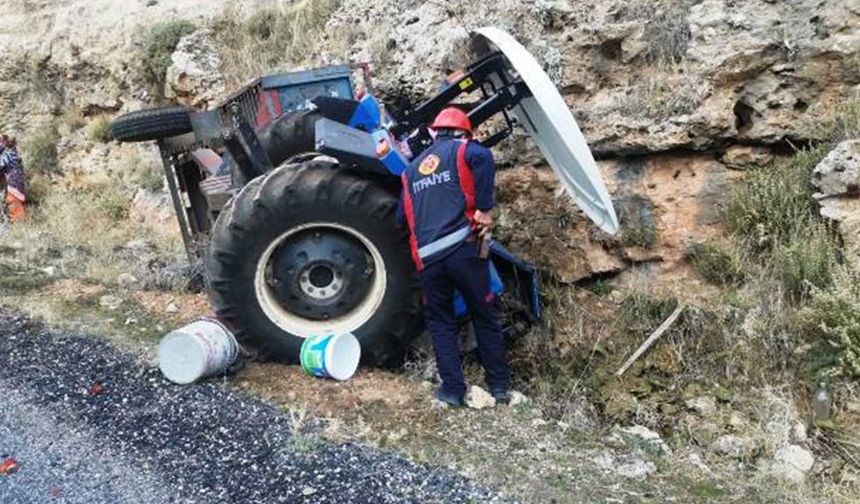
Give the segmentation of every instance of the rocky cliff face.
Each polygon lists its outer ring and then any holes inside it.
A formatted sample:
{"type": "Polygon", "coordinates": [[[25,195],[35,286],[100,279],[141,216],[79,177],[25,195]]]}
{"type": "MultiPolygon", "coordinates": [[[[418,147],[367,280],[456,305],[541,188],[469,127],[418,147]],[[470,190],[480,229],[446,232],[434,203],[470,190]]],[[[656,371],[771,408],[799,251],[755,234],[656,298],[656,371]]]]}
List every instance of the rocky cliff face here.
{"type": "MultiPolygon", "coordinates": [[[[387,0],[370,3],[357,0],[338,1],[305,62],[369,61],[375,64],[376,90],[389,100],[419,100],[433,93],[443,76],[468,61],[468,29],[494,24],[510,31],[542,61],[570,104],[607,178],[625,229],[620,237],[609,238],[592,229],[566,198],[558,196],[558,186],[527,138],[514,138],[498,150],[499,161],[514,169],[500,175],[502,234],[518,252],[557,272],[562,280],[573,281],[642,264],[656,265],[659,272],[677,270],[688,246],[720,233],[718,209],[730,181],[751,165],[763,163],[820,135],[811,125],[838,104],[860,93],[860,6],[848,0],[662,0],[588,0],[580,2],[529,0],[464,3],[387,0]]],[[[153,100],[135,72],[140,46],[151,24],[179,17],[203,25],[230,5],[238,16],[275,3],[262,0],[173,0],[114,2],[108,0],[38,1],[0,0],[0,48],[5,60],[0,75],[0,126],[22,135],[33,134],[67,108],[76,108],[86,117],[140,108],[153,100]]],[[[198,107],[215,100],[224,82],[214,73],[219,61],[217,44],[193,42],[204,37],[198,33],[182,43],[169,72],[168,95],[198,107]]],[[[61,143],[60,168],[109,170],[118,155],[116,146],[93,146],[83,135],[70,132],[61,143]]]]}

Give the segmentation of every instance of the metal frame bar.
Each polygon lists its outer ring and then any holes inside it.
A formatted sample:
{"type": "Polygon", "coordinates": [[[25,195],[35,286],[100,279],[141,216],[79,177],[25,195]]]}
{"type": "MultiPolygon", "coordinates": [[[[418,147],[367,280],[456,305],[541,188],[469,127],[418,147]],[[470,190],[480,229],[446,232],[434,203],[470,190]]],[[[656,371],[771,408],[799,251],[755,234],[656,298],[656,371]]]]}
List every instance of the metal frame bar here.
{"type": "MultiPolygon", "coordinates": [[[[465,72],[437,95],[412,110],[402,111],[400,122],[392,128],[392,133],[398,137],[431,122],[436,115],[461,95],[480,89],[484,94],[484,101],[472,107],[469,113],[474,127],[477,127],[494,115],[512,108],[528,95],[528,90],[521,81],[511,82],[508,75],[508,69],[503,54],[496,52],[469,66],[465,72]],[[500,84],[497,89],[495,81],[500,84]],[[490,89],[486,87],[489,83],[490,89]]],[[[506,114],[506,122],[513,123],[506,114]]]]}

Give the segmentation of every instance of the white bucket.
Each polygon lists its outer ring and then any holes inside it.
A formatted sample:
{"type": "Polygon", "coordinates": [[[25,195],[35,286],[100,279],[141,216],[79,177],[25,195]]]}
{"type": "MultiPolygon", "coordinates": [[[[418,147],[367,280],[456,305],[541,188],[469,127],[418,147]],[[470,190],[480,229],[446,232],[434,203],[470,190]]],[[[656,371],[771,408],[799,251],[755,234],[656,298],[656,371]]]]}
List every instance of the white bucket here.
{"type": "Polygon", "coordinates": [[[222,324],[214,319],[204,318],[171,332],[161,340],[158,350],[158,361],[160,370],[167,379],[178,384],[188,384],[211,375],[224,372],[238,357],[238,345],[232,333],[222,324]]]}
{"type": "Polygon", "coordinates": [[[300,359],[303,368],[308,375],[326,378],[332,378],[339,381],[345,381],[351,378],[357,370],[361,354],[361,347],[359,341],[352,333],[331,335],[309,338],[302,344],[300,359]]]}

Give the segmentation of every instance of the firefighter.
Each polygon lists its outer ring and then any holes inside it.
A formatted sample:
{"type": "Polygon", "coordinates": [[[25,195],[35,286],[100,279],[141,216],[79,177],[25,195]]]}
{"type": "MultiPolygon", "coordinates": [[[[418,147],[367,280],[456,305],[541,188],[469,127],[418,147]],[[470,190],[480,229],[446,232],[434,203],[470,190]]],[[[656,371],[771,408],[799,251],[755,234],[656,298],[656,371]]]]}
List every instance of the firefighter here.
{"type": "Polygon", "coordinates": [[[25,190],[25,181],[22,163],[18,154],[15,138],[0,134],[0,187],[6,186],[5,205],[11,222],[20,221],[25,217],[25,205],[26,201],[25,190]]]}
{"type": "Polygon", "coordinates": [[[466,391],[459,350],[459,329],[454,310],[455,289],[461,294],[466,302],[474,326],[487,385],[497,402],[504,403],[509,399],[510,372],[505,359],[505,344],[491,288],[488,260],[480,254],[481,238],[493,227],[494,187],[495,167],[492,152],[471,138],[472,128],[469,118],[461,109],[451,107],[444,110],[437,116],[431,127],[436,133],[435,143],[417,157],[402,174],[402,211],[409,226],[412,257],[421,276],[426,324],[431,334],[439,373],[442,383],[436,394],[437,399],[452,406],[463,406],[466,391]]]}

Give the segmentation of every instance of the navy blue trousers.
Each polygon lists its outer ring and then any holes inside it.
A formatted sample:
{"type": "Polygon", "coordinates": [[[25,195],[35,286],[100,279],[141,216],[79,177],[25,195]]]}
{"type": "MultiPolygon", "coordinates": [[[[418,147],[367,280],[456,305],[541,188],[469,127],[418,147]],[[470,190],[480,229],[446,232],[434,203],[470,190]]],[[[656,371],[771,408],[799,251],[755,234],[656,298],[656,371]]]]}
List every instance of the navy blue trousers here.
{"type": "Polygon", "coordinates": [[[438,370],[442,380],[443,393],[464,397],[466,390],[461,364],[459,345],[459,327],[454,310],[455,289],[461,293],[468,307],[474,326],[487,385],[491,390],[508,391],[510,384],[510,371],[505,359],[505,341],[497,315],[495,299],[491,289],[488,260],[478,257],[478,245],[474,242],[465,242],[443,259],[426,266],[421,275],[421,280],[424,296],[424,313],[426,324],[432,336],[438,370]]]}

